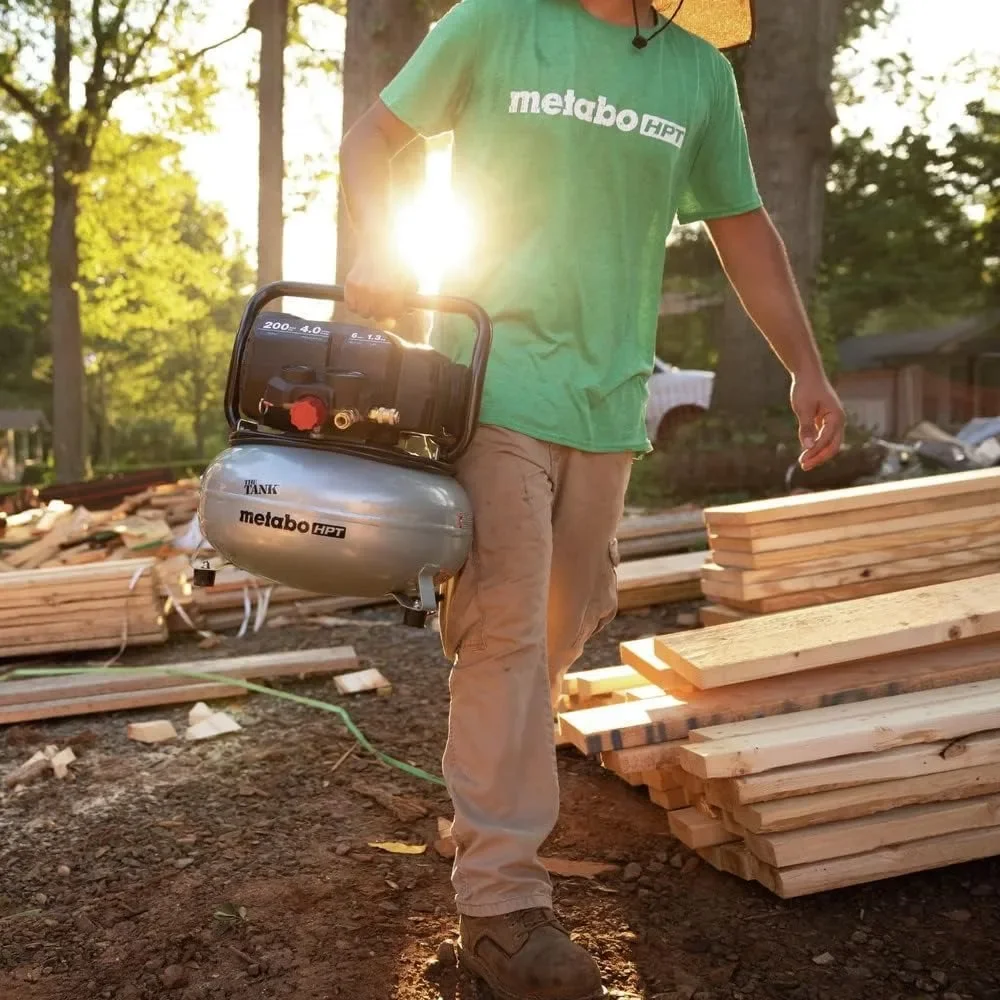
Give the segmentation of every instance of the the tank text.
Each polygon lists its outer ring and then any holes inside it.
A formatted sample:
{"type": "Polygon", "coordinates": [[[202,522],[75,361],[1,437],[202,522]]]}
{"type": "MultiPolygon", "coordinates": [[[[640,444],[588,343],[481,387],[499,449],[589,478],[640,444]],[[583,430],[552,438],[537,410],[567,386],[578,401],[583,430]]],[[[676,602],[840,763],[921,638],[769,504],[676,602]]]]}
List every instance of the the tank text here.
{"type": "Polygon", "coordinates": [[[246,495],[251,496],[267,495],[276,496],[279,494],[279,489],[277,484],[263,483],[252,479],[244,481],[244,491],[246,495]]]}

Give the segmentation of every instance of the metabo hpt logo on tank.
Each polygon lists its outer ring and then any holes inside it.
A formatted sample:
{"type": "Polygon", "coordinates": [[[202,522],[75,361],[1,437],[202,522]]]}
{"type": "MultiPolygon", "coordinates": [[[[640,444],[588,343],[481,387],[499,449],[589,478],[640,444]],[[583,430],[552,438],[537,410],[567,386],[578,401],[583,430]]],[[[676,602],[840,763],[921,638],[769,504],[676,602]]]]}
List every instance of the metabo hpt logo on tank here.
{"type": "Polygon", "coordinates": [[[256,512],[245,510],[240,510],[240,523],[278,530],[282,530],[291,533],[309,534],[325,538],[342,539],[346,537],[346,528],[342,526],[321,522],[297,519],[288,514],[278,515],[271,512],[256,512]]]}
{"type": "Polygon", "coordinates": [[[652,114],[642,114],[632,109],[618,109],[602,95],[596,101],[579,97],[571,88],[565,94],[553,93],[542,94],[537,91],[511,91],[509,114],[526,114],[570,117],[596,126],[615,127],[622,132],[629,133],[638,130],[639,134],[682,148],[686,137],[686,127],[652,114]]]}

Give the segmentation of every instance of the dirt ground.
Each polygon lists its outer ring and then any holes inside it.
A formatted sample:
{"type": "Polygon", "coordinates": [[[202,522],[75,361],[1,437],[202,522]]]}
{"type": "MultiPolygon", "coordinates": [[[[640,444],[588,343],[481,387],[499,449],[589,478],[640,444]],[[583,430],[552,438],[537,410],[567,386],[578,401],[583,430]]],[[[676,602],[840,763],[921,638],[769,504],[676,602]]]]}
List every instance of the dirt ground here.
{"type": "MultiPolygon", "coordinates": [[[[78,757],[67,780],[44,779],[0,798],[0,1000],[124,1000],[294,997],[298,1000],[468,1000],[481,994],[454,967],[446,943],[455,933],[448,863],[429,846],[425,855],[390,855],[368,845],[388,841],[432,845],[438,816],[451,817],[445,792],[349,749],[353,743],[338,717],[257,694],[226,704],[244,731],[205,743],[146,746],[125,739],[127,721],[169,717],[180,731],[189,706],[80,718],[0,729],[0,774],[48,744],[72,745],[78,757]],[[379,789],[418,800],[425,817],[404,821],[363,793],[379,789]]],[[[594,880],[555,879],[557,908],[574,935],[597,955],[611,996],[674,1000],[907,1000],[921,998],[1000,1000],[1000,858],[784,903],[761,888],[709,870],[669,835],[665,814],[637,790],[571,750],[560,750],[563,816],[544,852],[563,858],[616,863],[619,870],[594,880]],[[642,866],[637,881],[623,878],[628,863],[642,866]]],[[[402,628],[394,611],[359,613],[359,624],[329,629],[274,629],[203,652],[193,641],[129,656],[136,663],[346,644],[355,646],[362,666],[377,666],[393,682],[392,695],[338,698],[329,679],[284,687],[343,705],[375,746],[438,774],[447,718],[447,674],[436,635],[402,628]]],[[[676,608],[647,616],[623,615],[587,650],[586,666],[616,663],[616,643],[674,625],[676,608]]]]}

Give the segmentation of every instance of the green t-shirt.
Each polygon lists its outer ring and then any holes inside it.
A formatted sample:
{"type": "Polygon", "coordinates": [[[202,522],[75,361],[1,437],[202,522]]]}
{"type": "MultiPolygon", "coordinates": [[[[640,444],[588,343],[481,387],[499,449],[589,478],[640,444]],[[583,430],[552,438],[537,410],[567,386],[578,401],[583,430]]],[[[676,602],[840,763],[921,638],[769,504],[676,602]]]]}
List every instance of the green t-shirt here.
{"type": "MultiPolygon", "coordinates": [[[[424,43],[380,97],[400,120],[425,136],[453,132],[453,189],[473,215],[475,248],[472,257],[445,280],[441,292],[475,299],[490,315],[496,328],[480,420],[551,442],[589,451],[648,451],[644,417],[653,360],[667,237],[676,218],[683,223],[743,213],[760,207],[734,76],[726,58],[710,44],[672,25],[641,51],[630,45],[634,30],[594,18],[575,0],[462,0],[433,27],[424,43]]],[[[437,316],[431,343],[458,362],[468,362],[473,333],[468,320],[437,316]]]]}

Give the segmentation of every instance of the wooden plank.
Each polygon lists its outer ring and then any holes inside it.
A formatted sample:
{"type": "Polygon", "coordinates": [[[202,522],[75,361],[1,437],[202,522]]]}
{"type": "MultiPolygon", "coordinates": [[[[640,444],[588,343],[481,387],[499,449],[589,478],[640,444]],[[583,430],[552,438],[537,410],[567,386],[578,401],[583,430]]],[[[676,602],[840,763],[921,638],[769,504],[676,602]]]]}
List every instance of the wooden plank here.
{"type": "Polygon", "coordinates": [[[918,573],[935,573],[939,570],[960,566],[971,566],[990,561],[1000,566],[1000,541],[995,544],[967,550],[955,548],[951,551],[915,558],[900,558],[895,561],[837,571],[827,571],[819,565],[815,574],[757,582],[750,582],[751,573],[743,573],[708,563],[703,569],[703,584],[711,588],[714,596],[724,595],[728,598],[744,601],[815,590],[831,587],[845,587],[873,580],[889,580],[918,573]]]}
{"type": "Polygon", "coordinates": [[[759,860],[753,857],[742,842],[733,842],[711,847],[697,849],[697,853],[705,861],[719,871],[733,875],[745,881],[750,881],[754,879],[755,866],[760,864],[759,860]]]}
{"type": "Polygon", "coordinates": [[[701,509],[671,511],[650,515],[634,515],[622,517],[615,536],[619,542],[641,538],[669,534],[686,534],[704,529],[704,519],[701,509]]]}
{"type": "Polygon", "coordinates": [[[811,544],[796,548],[755,553],[729,547],[724,537],[718,536],[712,543],[713,561],[722,566],[755,571],[772,571],[791,574],[810,573],[816,565],[845,567],[895,559],[900,549],[909,549],[915,555],[930,554],[952,544],[964,548],[972,548],[971,541],[977,538],[996,539],[1000,533],[1000,517],[993,516],[977,521],[965,521],[959,527],[950,522],[922,529],[888,530],[874,541],[868,536],[847,537],[821,544],[811,544]]]}
{"type": "Polygon", "coordinates": [[[744,840],[748,849],[763,862],[778,868],[811,863],[873,851],[886,847],[948,834],[1000,825],[1000,796],[995,794],[949,802],[936,802],[899,808],[872,816],[823,824],[785,832],[763,835],[746,832],[744,840]]]}
{"type": "Polygon", "coordinates": [[[664,694],[663,689],[656,685],[648,684],[640,684],[640,686],[619,691],[615,693],[614,700],[623,702],[644,701],[656,698],[661,698],[664,694]]]}
{"type": "Polygon", "coordinates": [[[619,774],[641,773],[645,771],[676,765],[679,748],[685,741],[681,740],[673,743],[663,743],[647,746],[639,746],[629,749],[601,753],[600,760],[603,765],[619,774]]]}
{"type": "Polygon", "coordinates": [[[695,689],[690,683],[675,672],[654,653],[655,636],[649,636],[641,639],[626,641],[619,644],[619,654],[624,664],[631,667],[649,683],[656,685],[669,694],[683,696],[691,694],[695,689]]]}
{"type": "Polygon", "coordinates": [[[800,593],[783,595],[744,602],[715,593],[715,587],[708,584],[702,585],[705,595],[714,599],[726,601],[734,607],[753,615],[763,615],[805,608],[915,589],[948,581],[963,581],[995,574],[1000,568],[1000,560],[991,560],[981,563],[968,564],[922,573],[871,581],[840,587],[823,588],[800,593]]]}
{"type": "MultiPolygon", "coordinates": [[[[114,636],[94,637],[80,637],[67,641],[53,641],[40,638],[38,642],[19,646],[15,651],[0,650],[0,659],[17,657],[17,661],[40,655],[64,652],[81,652],[95,650],[114,650],[121,644],[121,635],[114,636]]],[[[169,640],[169,633],[161,628],[152,633],[129,634],[127,646],[132,647],[150,645],[163,645],[169,640]]]]}
{"type": "Polygon", "coordinates": [[[620,592],[618,600],[618,612],[623,613],[640,610],[656,606],[700,600],[703,596],[700,579],[694,578],[682,583],[671,583],[638,588],[620,592]]]}
{"type": "Polygon", "coordinates": [[[128,579],[139,569],[150,571],[154,570],[157,564],[155,559],[143,558],[131,560],[125,564],[109,562],[73,567],[58,567],[24,570],[20,570],[13,574],[5,574],[0,580],[0,596],[24,588],[46,588],[56,585],[68,584],[73,585],[102,581],[128,579]]]}
{"type": "Polygon", "coordinates": [[[937,584],[899,594],[885,595],[823,607],[738,622],[698,631],[655,638],[655,654],[695,686],[705,689],[797,672],[868,657],[885,655],[1000,632],[1000,573],[981,579],[974,589],[963,583],[937,584]]]}
{"type": "MultiPolygon", "coordinates": [[[[809,514],[805,517],[755,524],[732,524],[720,529],[717,525],[709,525],[710,532],[729,539],[750,539],[773,538],[807,533],[821,528],[825,530],[844,529],[844,534],[852,534],[855,527],[870,526],[874,521],[891,529],[893,522],[916,518],[922,516],[968,510],[971,505],[968,497],[959,496],[928,500],[917,500],[880,509],[876,513],[866,508],[824,515],[809,514]]],[[[975,501],[981,504],[985,498],[993,499],[996,495],[985,494],[975,501]]]]}
{"type": "Polygon", "coordinates": [[[243,689],[223,684],[202,683],[181,686],[177,685],[156,689],[74,698],[57,699],[3,707],[0,711],[0,725],[39,720],[119,711],[181,703],[236,698],[246,693],[243,689]]]}
{"type": "Polygon", "coordinates": [[[939,868],[1000,855],[1000,826],[964,831],[885,848],[857,855],[778,870],[765,864],[748,852],[747,856],[752,859],[753,878],[782,898],[789,899],[939,868]]]}
{"type": "Polygon", "coordinates": [[[720,820],[709,816],[698,809],[689,807],[672,811],[668,818],[670,832],[683,844],[693,850],[712,847],[738,840],[725,826],[720,820]]]}
{"type": "MultiPolygon", "coordinates": [[[[753,553],[759,553],[795,549],[839,541],[844,538],[880,537],[886,533],[886,521],[872,520],[868,522],[844,527],[827,528],[819,525],[797,533],[763,537],[740,537],[709,532],[708,538],[710,546],[723,545],[728,549],[753,553]]],[[[956,510],[948,510],[894,519],[887,529],[896,532],[951,525],[958,534],[966,523],[988,520],[995,521],[1000,515],[1000,503],[984,504],[980,506],[956,510]]]]}
{"type": "Polygon", "coordinates": [[[663,768],[640,772],[641,783],[653,789],[664,791],[685,787],[680,779],[681,772],[679,768],[663,768]]]}
{"type": "Polygon", "coordinates": [[[685,770],[703,778],[730,777],[856,753],[875,752],[900,746],[960,737],[970,733],[1000,728],[1000,681],[987,681],[962,686],[967,697],[943,699],[940,691],[926,691],[926,702],[895,710],[892,697],[869,703],[857,719],[840,718],[824,721],[825,708],[802,714],[802,724],[790,729],[709,742],[683,745],[679,753],[679,761],[685,770]],[[885,711],[872,713],[872,707],[880,703],[885,711]]]}
{"type": "Polygon", "coordinates": [[[938,540],[915,545],[910,533],[880,539],[875,550],[869,540],[861,551],[835,557],[817,558],[808,550],[809,558],[801,562],[772,567],[754,568],[728,563],[726,559],[730,553],[724,550],[713,553],[713,560],[702,567],[703,578],[732,585],[752,586],[833,575],[853,570],[862,571],[907,560],[995,547],[1000,544],[1000,532],[965,533],[957,535],[950,528],[940,530],[938,540]],[[893,546],[887,543],[889,538],[897,540],[893,546]]]}
{"type": "Polygon", "coordinates": [[[915,499],[934,499],[955,496],[974,496],[979,493],[994,493],[1000,486],[1000,471],[988,469],[848,488],[704,509],[704,518],[709,523],[733,525],[758,524],[808,516],[820,516],[858,508],[888,514],[884,509],[915,499]]]}
{"type": "Polygon", "coordinates": [[[880,753],[855,755],[780,769],[759,774],[711,782],[721,804],[730,809],[736,806],[823,792],[874,783],[948,772],[986,764],[1000,764],[1000,733],[987,733],[972,736],[960,741],[940,741],[928,744],[907,746],[880,753]]]}
{"type": "Polygon", "coordinates": [[[575,675],[575,684],[577,696],[587,699],[637,686],[643,682],[641,677],[631,666],[619,665],[587,671],[582,671],[575,675]]]}
{"type": "Polygon", "coordinates": [[[138,612],[153,618],[160,616],[159,601],[152,601],[153,595],[148,595],[149,601],[143,606],[135,599],[135,595],[119,595],[115,597],[90,601],[80,601],[61,610],[55,610],[50,607],[38,606],[31,608],[12,608],[0,607],[0,635],[7,626],[64,622],[74,620],[92,620],[102,617],[121,619],[125,614],[134,615],[138,612]]]}
{"type": "Polygon", "coordinates": [[[897,694],[934,689],[1000,677],[1000,644],[994,641],[973,641],[946,647],[871,659],[701,692],[687,699],[667,695],[659,699],[563,714],[564,732],[583,753],[589,754],[688,739],[692,731],[753,718],[793,713],[844,703],[858,703],[897,694]]]}
{"type": "MultiPolygon", "coordinates": [[[[688,741],[693,744],[739,739],[754,740],[763,735],[790,731],[821,724],[868,719],[880,716],[888,709],[896,711],[927,705],[928,693],[925,689],[911,692],[899,693],[862,702],[840,703],[823,707],[821,711],[781,713],[696,729],[689,732],[688,741]]],[[[934,702],[939,705],[945,702],[960,702],[968,698],[966,685],[944,685],[935,690],[934,702]]]]}
{"type": "Polygon", "coordinates": [[[686,808],[691,804],[687,791],[683,787],[673,788],[665,790],[649,787],[648,792],[650,800],[656,805],[668,811],[686,808]]]}
{"type": "Polygon", "coordinates": [[[703,526],[699,530],[686,533],[673,533],[619,540],[618,548],[620,559],[631,560],[681,553],[694,549],[704,549],[707,543],[707,537],[703,526]]]}
{"type": "Polygon", "coordinates": [[[749,832],[761,834],[783,832],[795,829],[875,815],[899,808],[935,802],[952,801],[1000,793],[1000,764],[988,764],[919,777],[899,779],[735,807],[731,811],[734,820],[749,832]]]}
{"type": "Polygon", "coordinates": [[[654,587],[661,587],[673,584],[689,584],[698,582],[701,567],[707,559],[709,554],[706,550],[693,553],[688,553],[633,561],[619,566],[617,571],[619,594],[626,594],[630,591],[654,587]]]}
{"type": "MultiPolygon", "coordinates": [[[[175,686],[191,686],[191,678],[165,672],[156,666],[137,668],[119,668],[103,673],[31,678],[0,682],[0,707],[72,697],[78,698],[175,686]]],[[[176,670],[188,670],[227,677],[258,680],[346,672],[356,669],[357,659],[354,649],[348,645],[337,647],[235,657],[216,660],[183,662],[171,666],[176,670]]]]}

